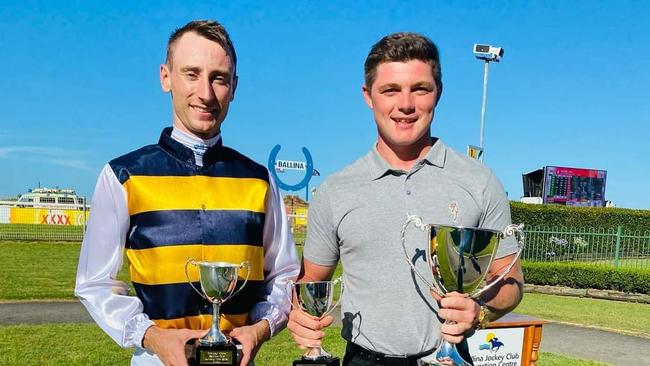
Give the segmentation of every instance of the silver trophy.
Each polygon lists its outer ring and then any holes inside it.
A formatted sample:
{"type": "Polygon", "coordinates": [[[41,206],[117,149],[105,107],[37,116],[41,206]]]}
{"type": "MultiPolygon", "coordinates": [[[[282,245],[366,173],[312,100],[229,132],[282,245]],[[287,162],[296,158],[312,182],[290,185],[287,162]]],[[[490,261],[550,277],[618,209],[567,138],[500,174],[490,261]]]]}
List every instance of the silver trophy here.
{"type": "Polygon", "coordinates": [[[192,259],[188,259],[185,264],[185,273],[188,281],[193,289],[203,297],[212,303],[213,307],[212,318],[212,325],[208,333],[200,339],[195,356],[195,365],[237,365],[237,352],[236,345],[222,333],[219,327],[220,311],[220,306],[243,289],[250,275],[250,267],[249,262],[245,261],[238,265],[233,263],[223,262],[196,261],[192,259]],[[196,288],[190,278],[188,271],[188,265],[198,266],[199,272],[199,280],[201,291],[196,288]],[[247,273],[242,285],[236,290],[239,270],[246,267],[247,273]]]}
{"type": "MultiPolygon", "coordinates": [[[[478,300],[479,296],[505,277],[515,264],[523,249],[525,237],[523,224],[507,226],[503,231],[491,230],[479,228],[428,224],[423,224],[422,219],[414,215],[409,215],[404,223],[402,231],[402,244],[406,258],[413,271],[430,289],[441,297],[450,292],[468,293],[472,298],[478,300]],[[429,232],[428,242],[425,246],[427,263],[430,270],[426,278],[417,270],[406,249],[405,234],[407,227],[412,223],[420,230],[429,232]],[[497,278],[486,284],[485,277],[496,255],[500,240],[510,236],[515,236],[518,244],[518,250],[512,261],[497,278]]],[[[436,365],[463,366],[470,366],[463,359],[458,352],[455,345],[444,340],[435,355],[436,365]]]]}
{"type": "MultiPolygon", "coordinates": [[[[289,285],[295,290],[297,307],[303,312],[321,319],[332,311],[339,304],[343,291],[343,286],[341,276],[331,281],[300,282],[300,284],[289,280],[289,285]],[[335,303],[334,300],[334,290],[337,283],[341,283],[339,300],[335,303]]],[[[338,357],[334,357],[323,349],[321,346],[313,347],[308,346],[307,351],[303,354],[302,359],[293,361],[293,366],[311,365],[328,366],[338,366],[340,362],[338,357]]]]}

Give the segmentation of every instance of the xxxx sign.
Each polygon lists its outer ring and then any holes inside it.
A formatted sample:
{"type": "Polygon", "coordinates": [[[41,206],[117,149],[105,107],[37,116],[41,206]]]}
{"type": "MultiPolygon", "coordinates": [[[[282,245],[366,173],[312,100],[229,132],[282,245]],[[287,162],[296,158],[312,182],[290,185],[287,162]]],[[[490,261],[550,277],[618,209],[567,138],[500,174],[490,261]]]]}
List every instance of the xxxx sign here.
{"type": "Polygon", "coordinates": [[[42,214],[41,217],[40,224],[57,225],[71,225],[70,216],[66,215],[62,211],[58,211],[52,210],[45,214],[42,214]]]}
{"type": "Polygon", "coordinates": [[[30,208],[24,208],[10,207],[9,223],[16,224],[30,224],[53,225],[59,225],[63,226],[72,225],[83,225],[87,220],[88,216],[88,212],[70,209],[64,209],[30,208]]]}

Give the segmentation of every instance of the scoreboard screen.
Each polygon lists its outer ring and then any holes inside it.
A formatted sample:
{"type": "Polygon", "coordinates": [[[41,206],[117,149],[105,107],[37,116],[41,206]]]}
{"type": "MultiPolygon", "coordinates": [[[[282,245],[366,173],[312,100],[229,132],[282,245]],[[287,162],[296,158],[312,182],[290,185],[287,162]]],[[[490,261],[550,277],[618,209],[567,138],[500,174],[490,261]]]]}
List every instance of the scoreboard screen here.
{"type": "Polygon", "coordinates": [[[569,206],[592,206],[603,207],[605,204],[606,171],[600,170],[573,168],[550,166],[544,167],[544,189],[543,202],[561,204],[569,206]]]}

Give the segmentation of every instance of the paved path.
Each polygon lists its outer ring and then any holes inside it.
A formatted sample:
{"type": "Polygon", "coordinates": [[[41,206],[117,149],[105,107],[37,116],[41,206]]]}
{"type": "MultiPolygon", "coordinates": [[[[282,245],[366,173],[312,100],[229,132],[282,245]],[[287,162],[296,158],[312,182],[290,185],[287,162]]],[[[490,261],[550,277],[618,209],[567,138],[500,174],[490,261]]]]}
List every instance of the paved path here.
{"type": "Polygon", "coordinates": [[[613,365],[650,365],[650,339],[626,335],[595,329],[555,323],[548,323],[543,326],[542,336],[541,351],[570,355],[579,358],[603,362],[613,365]]]}
{"type": "MultiPolygon", "coordinates": [[[[650,365],[650,339],[625,335],[601,330],[554,323],[548,323],[543,326],[543,333],[541,351],[564,354],[578,358],[594,360],[614,365],[650,365]]],[[[34,302],[0,303],[0,325],[56,323],[78,323],[93,322],[83,306],[78,301],[58,301],[56,302],[34,302]]],[[[336,323],[340,326],[340,318],[336,323]]],[[[334,310],[333,314],[341,313],[334,310]]]]}
{"type": "Polygon", "coordinates": [[[0,325],[34,324],[51,323],[81,323],[92,322],[92,319],[79,301],[69,301],[41,302],[22,302],[0,303],[0,325]]]}

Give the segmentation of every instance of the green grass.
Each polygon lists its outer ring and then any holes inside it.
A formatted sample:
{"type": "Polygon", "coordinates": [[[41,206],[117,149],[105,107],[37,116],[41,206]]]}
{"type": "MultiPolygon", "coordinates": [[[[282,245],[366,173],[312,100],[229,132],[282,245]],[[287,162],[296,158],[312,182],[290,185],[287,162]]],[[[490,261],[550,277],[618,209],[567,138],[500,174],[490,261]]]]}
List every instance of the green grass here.
{"type": "Polygon", "coordinates": [[[61,240],[80,241],[83,236],[83,226],[77,225],[62,225],[18,224],[0,224],[0,239],[7,240],[61,240]]]}
{"type": "Polygon", "coordinates": [[[574,366],[604,366],[609,364],[594,361],[578,359],[556,354],[544,352],[540,352],[539,355],[538,366],[565,366],[569,365],[574,366]]]}
{"type": "MultiPolygon", "coordinates": [[[[49,299],[74,299],[74,288],[80,248],[80,243],[68,242],[0,241],[0,269],[0,300],[26,300],[49,299]]],[[[123,267],[118,275],[118,279],[130,283],[127,267],[127,262],[125,258],[123,267]]],[[[333,277],[339,277],[343,271],[339,263],[333,277]]],[[[299,256],[302,252],[302,246],[298,246],[299,256]]]]}
{"type": "Polygon", "coordinates": [[[304,230],[294,230],[293,235],[294,242],[297,246],[301,246],[304,245],[306,238],[306,231],[304,230]]]}
{"type": "Polygon", "coordinates": [[[100,328],[93,324],[46,324],[31,326],[10,326],[0,327],[0,365],[128,365],[131,357],[131,350],[120,349],[100,328]]]}
{"type": "Polygon", "coordinates": [[[514,311],[518,313],[529,315],[542,319],[599,327],[650,338],[650,304],[631,303],[588,298],[581,298],[530,293],[526,293],[520,305],[514,311]]]}
{"type": "MultiPolygon", "coordinates": [[[[94,324],[48,324],[31,326],[10,326],[0,327],[0,365],[73,365],[128,365],[131,355],[131,350],[120,348],[94,324]]],[[[263,345],[256,358],[256,365],[261,366],[283,366],[290,365],[293,360],[299,358],[302,352],[295,344],[287,331],[284,331],[263,345]]],[[[538,366],[558,366],[562,365],[589,366],[603,365],[605,364],[581,360],[549,353],[541,352],[539,358],[538,366]]],[[[327,335],[324,346],[327,351],[342,358],[346,344],[340,336],[340,328],[331,327],[325,331],[327,335]]]]}
{"type": "Polygon", "coordinates": [[[4,269],[0,273],[0,298],[13,300],[20,299],[68,299],[73,298],[74,285],[80,245],[67,243],[28,243],[0,242],[0,268],[4,269]]]}
{"type": "MultiPolygon", "coordinates": [[[[73,299],[76,273],[80,248],[80,243],[58,242],[20,242],[0,241],[0,269],[0,300],[62,299],[73,299]]],[[[128,282],[128,273],[124,267],[117,278],[128,282]]]]}

